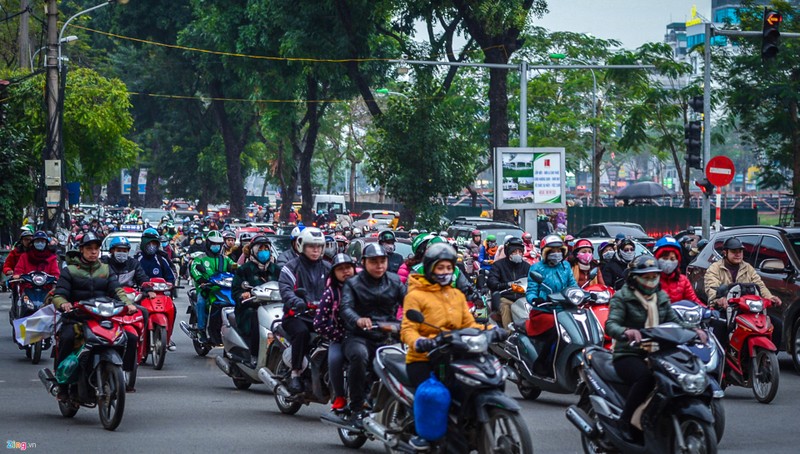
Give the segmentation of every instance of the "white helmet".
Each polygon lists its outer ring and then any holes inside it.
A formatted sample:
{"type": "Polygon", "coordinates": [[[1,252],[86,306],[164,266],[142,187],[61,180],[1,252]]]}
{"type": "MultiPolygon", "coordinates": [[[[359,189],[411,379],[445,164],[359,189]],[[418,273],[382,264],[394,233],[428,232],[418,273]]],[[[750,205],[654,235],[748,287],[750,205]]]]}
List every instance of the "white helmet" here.
{"type": "Polygon", "coordinates": [[[306,245],[318,245],[324,247],[325,245],[325,239],[324,235],[320,229],[315,227],[306,227],[300,234],[297,240],[297,249],[301,254],[306,245]]]}

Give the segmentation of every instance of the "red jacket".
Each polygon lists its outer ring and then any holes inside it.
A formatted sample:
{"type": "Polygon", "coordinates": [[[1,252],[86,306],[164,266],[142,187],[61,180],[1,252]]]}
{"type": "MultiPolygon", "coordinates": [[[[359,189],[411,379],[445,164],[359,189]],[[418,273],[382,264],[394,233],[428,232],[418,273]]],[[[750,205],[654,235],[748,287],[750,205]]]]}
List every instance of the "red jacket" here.
{"type": "Polygon", "coordinates": [[[19,259],[24,253],[21,246],[17,246],[12,248],[3,264],[2,270],[3,274],[12,274],[19,259]]]}
{"type": "Polygon", "coordinates": [[[57,278],[60,278],[60,269],[58,265],[56,254],[49,251],[38,251],[32,250],[22,254],[14,269],[14,275],[21,275],[36,271],[41,271],[49,274],[57,278]]]}
{"type": "Polygon", "coordinates": [[[674,303],[683,300],[689,300],[699,304],[705,306],[696,295],[688,278],[684,275],[674,271],[671,275],[667,275],[661,273],[660,285],[662,290],[666,292],[670,299],[670,302],[674,303]]]}

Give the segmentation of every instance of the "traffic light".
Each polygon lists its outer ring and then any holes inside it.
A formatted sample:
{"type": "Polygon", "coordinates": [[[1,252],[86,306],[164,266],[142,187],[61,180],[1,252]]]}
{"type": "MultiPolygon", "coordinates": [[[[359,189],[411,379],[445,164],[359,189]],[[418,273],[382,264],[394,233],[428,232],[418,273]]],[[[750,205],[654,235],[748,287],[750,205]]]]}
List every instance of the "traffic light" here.
{"type": "Polygon", "coordinates": [[[687,149],[686,159],[687,165],[690,168],[702,169],[702,163],[701,152],[702,142],[701,138],[702,134],[702,122],[698,120],[696,121],[690,121],[685,127],[685,142],[687,149]]]}
{"type": "Polygon", "coordinates": [[[693,111],[699,114],[704,114],[704,99],[702,95],[700,96],[695,96],[689,101],[689,105],[693,111]]]}
{"type": "Polygon", "coordinates": [[[762,47],[761,52],[762,60],[774,59],[779,51],[779,46],[780,34],[779,27],[782,20],[782,16],[780,13],[765,8],[764,12],[762,30],[762,47]]]}
{"type": "Polygon", "coordinates": [[[695,185],[700,188],[704,196],[709,197],[714,193],[715,186],[711,183],[705,178],[701,180],[695,180],[695,185]]]}

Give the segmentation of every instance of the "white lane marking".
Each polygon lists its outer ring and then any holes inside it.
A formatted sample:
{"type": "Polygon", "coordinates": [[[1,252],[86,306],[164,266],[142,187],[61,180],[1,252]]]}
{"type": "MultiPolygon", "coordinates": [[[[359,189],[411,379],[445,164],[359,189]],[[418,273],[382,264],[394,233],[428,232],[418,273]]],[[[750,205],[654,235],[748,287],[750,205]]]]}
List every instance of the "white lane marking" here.
{"type": "Polygon", "coordinates": [[[137,379],[181,379],[188,378],[188,376],[138,376],[137,379]]]}

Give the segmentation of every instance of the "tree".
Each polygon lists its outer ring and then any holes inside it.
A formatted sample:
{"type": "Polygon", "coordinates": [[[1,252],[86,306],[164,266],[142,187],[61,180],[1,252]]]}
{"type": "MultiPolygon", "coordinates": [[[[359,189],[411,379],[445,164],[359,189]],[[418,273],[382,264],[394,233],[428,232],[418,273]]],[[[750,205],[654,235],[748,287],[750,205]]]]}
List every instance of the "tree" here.
{"type": "Polygon", "coordinates": [[[15,236],[22,221],[22,214],[25,207],[32,203],[36,184],[39,179],[39,173],[35,170],[41,167],[37,161],[36,156],[33,151],[30,131],[23,127],[7,125],[0,127],[0,166],[4,169],[3,176],[0,180],[0,193],[4,195],[0,199],[0,232],[12,232],[15,236]]]}

